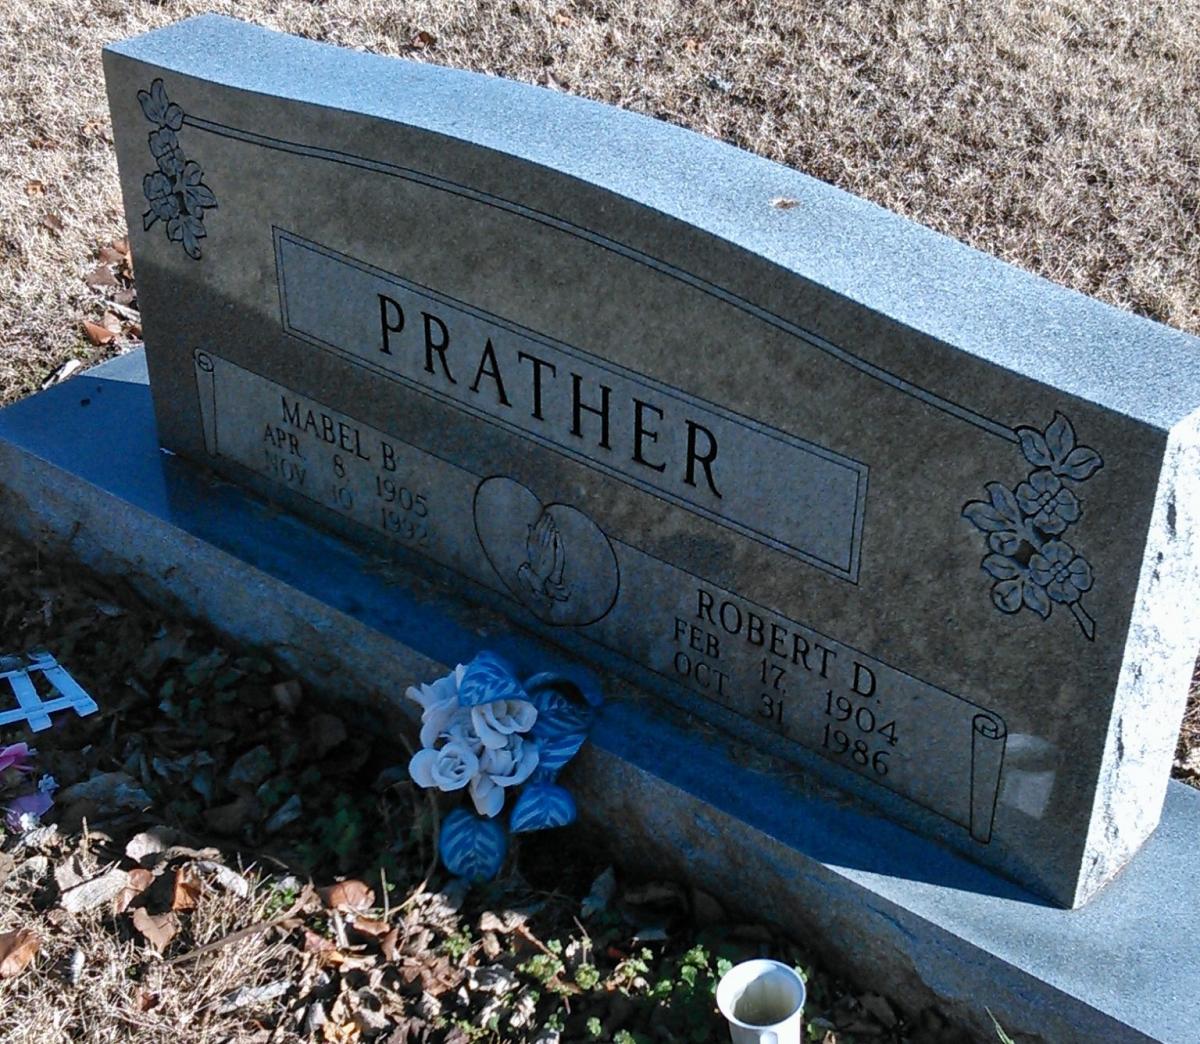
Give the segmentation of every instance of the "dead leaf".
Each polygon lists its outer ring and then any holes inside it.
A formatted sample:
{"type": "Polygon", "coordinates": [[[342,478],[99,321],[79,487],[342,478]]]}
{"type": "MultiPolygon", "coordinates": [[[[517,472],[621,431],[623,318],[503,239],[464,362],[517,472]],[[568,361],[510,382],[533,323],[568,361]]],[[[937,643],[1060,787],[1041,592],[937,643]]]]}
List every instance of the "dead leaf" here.
{"type": "Polygon", "coordinates": [[[319,934],[306,926],[302,926],[304,940],[302,948],[304,952],[322,954],[336,948],[334,943],[329,939],[319,934]]]}
{"type": "Polygon", "coordinates": [[[386,935],[381,938],[379,943],[381,952],[385,960],[393,962],[399,959],[400,954],[398,945],[399,939],[399,927],[394,927],[386,935]]]}
{"type": "Polygon", "coordinates": [[[800,201],[794,198],[788,197],[775,197],[770,202],[772,207],[779,209],[791,209],[800,205],[800,201]]]}
{"type": "Polygon", "coordinates": [[[138,1010],[143,1013],[152,1009],[159,1003],[159,996],[141,987],[135,991],[135,1004],[138,1010]]]}
{"type": "Polygon", "coordinates": [[[0,934],[0,979],[13,978],[22,973],[40,949],[41,942],[37,934],[27,928],[21,928],[0,934]]]}
{"type": "Polygon", "coordinates": [[[80,855],[76,854],[54,868],[54,878],[60,892],[64,892],[88,880],[89,873],[84,869],[80,855]]]}
{"type": "Polygon", "coordinates": [[[351,912],[364,911],[373,907],[375,896],[373,890],[361,880],[349,879],[324,888],[317,889],[317,894],[327,908],[351,912]]]}
{"type": "Polygon", "coordinates": [[[115,287],[119,285],[118,281],[109,266],[103,264],[98,266],[85,277],[84,281],[92,289],[115,287]]]}
{"type": "Polygon", "coordinates": [[[126,886],[119,892],[114,900],[114,914],[124,913],[141,894],[153,883],[154,875],[148,870],[141,868],[135,868],[129,872],[126,886]]]}
{"type": "Polygon", "coordinates": [[[123,323],[122,319],[117,315],[110,311],[105,311],[101,319],[101,325],[106,329],[114,333],[120,333],[122,329],[123,323]]]}
{"type": "Polygon", "coordinates": [[[436,44],[437,39],[435,35],[425,30],[420,30],[413,35],[411,42],[411,46],[415,49],[425,49],[431,47],[436,44]]]}
{"type": "Polygon", "coordinates": [[[132,918],[133,927],[141,934],[156,952],[161,953],[179,931],[179,922],[177,915],[173,911],[158,915],[151,914],[143,907],[139,907],[134,910],[132,918]]]}
{"type": "Polygon", "coordinates": [[[116,264],[122,262],[126,256],[126,251],[120,248],[120,242],[102,247],[98,253],[98,257],[101,262],[107,264],[116,264]]]}
{"type": "Polygon", "coordinates": [[[221,863],[211,860],[202,860],[194,863],[194,869],[199,872],[211,873],[219,886],[241,898],[245,898],[249,896],[251,888],[249,881],[242,875],[221,863]]]}
{"type": "Polygon", "coordinates": [[[568,27],[574,24],[574,19],[569,12],[564,9],[560,9],[551,17],[554,24],[564,27],[568,27]]]}
{"type": "Polygon", "coordinates": [[[288,979],[281,979],[267,984],[251,987],[240,987],[227,994],[218,1001],[216,1007],[217,1013],[226,1014],[250,1006],[266,1004],[288,992],[293,985],[288,979]]]}
{"type": "Polygon", "coordinates": [[[103,346],[111,344],[116,338],[116,334],[103,326],[92,322],[88,320],[84,320],[83,325],[85,333],[89,341],[94,345],[99,346],[103,346]]]}
{"type": "Polygon", "coordinates": [[[194,909],[197,905],[203,889],[203,882],[195,870],[191,865],[180,866],[176,871],[173,886],[171,909],[175,911],[194,909]]]}
{"type": "Polygon", "coordinates": [[[62,232],[64,228],[64,224],[59,216],[52,213],[45,213],[40,222],[42,227],[56,234],[62,232]]]}
{"type": "Polygon", "coordinates": [[[122,869],[114,868],[106,872],[63,891],[60,900],[60,907],[71,913],[82,913],[96,908],[115,899],[128,884],[129,874],[122,869]]]}
{"type": "Polygon", "coordinates": [[[25,185],[25,193],[31,198],[46,194],[46,187],[43,181],[36,179],[29,179],[25,185]]]}
{"type": "Polygon", "coordinates": [[[322,1032],[325,1044],[356,1044],[361,1038],[361,1031],[357,1022],[351,1021],[346,1023],[336,1025],[332,1022],[326,1022],[322,1027],[322,1032]]]}
{"type": "Polygon", "coordinates": [[[391,931],[391,926],[387,921],[362,917],[356,917],[351,925],[354,931],[371,938],[378,938],[387,934],[391,931]]]}
{"type": "Polygon", "coordinates": [[[148,855],[153,855],[164,851],[177,840],[177,832],[168,828],[160,827],[152,830],[139,833],[128,842],[124,850],[126,857],[138,863],[143,862],[148,855]]]}

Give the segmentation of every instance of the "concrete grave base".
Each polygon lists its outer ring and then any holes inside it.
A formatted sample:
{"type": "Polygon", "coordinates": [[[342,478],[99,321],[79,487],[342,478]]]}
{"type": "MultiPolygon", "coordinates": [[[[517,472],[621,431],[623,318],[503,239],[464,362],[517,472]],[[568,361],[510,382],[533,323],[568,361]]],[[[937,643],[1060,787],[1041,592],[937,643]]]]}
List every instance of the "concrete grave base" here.
{"type": "MultiPolygon", "coordinates": [[[[966,860],[807,780],[613,677],[603,678],[609,702],[590,744],[568,773],[591,830],[602,832],[631,869],[689,879],[745,914],[781,925],[856,980],[916,1010],[933,1002],[983,1039],[996,1039],[988,1009],[1013,1037],[1055,1041],[1200,1041],[1200,911],[1193,899],[1200,888],[1195,839],[1200,836],[1200,792],[1171,783],[1160,827],[1120,876],[1081,910],[1059,910],[966,860]]],[[[399,726],[407,684],[436,676],[483,647],[496,648],[530,670],[568,662],[563,652],[514,630],[497,612],[468,603],[444,582],[374,558],[158,450],[143,356],[139,351],[0,411],[0,526],[55,553],[70,555],[102,573],[122,576],[149,599],[206,621],[236,641],[266,648],[312,684],[343,694],[381,716],[381,727],[399,726]]]]}

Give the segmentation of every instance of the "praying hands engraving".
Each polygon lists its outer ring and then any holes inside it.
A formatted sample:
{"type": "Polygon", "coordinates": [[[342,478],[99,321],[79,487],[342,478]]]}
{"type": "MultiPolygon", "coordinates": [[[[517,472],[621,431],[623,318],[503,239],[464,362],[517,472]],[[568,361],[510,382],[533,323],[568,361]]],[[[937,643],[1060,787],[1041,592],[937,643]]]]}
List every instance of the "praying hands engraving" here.
{"type": "Polygon", "coordinates": [[[543,509],[535,525],[527,526],[526,560],[518,569],[518,579],[532,597],[540,603],[565,602],[570,599],[571,587],[563,579],[565,564],[565,549],[558,528],[549,512],[543,509]]]}

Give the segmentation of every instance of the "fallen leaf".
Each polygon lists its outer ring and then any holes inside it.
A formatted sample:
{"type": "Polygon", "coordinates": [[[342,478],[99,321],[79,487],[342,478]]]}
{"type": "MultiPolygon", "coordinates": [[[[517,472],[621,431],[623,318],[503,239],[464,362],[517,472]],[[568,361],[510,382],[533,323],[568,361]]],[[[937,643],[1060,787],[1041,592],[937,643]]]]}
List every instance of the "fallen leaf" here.
{"type": "Polygon", "coordinates": [[[218,1013],[225,1014],[248,1006],[266,1003],[280,997],[291,989],[292,983],[285,978],[270,983],[252,987],[240,987],[222,997],[217,1006],[218,1013]]]}
{"type": "Polygon", "coordinates": [[[41,226],[54,233],[60,233],[64,230],[64,225],[61,219],[56,215],[52,213],[46,213],[42,218],[40,222],[41,226]]]}
{"type": "Polygon", "coordinates": [[[564,27],[568,27],[574,24],[574,18],[564,9],[560,9],[551,17],[554,24],[564,27]]]}
{"type": "Polygon", "coordinates": [[[351,1021],[346,1023],[336,1025],[331,1022],[326,1022],[322,1027],[323,1038],[326,1044],[356,1044],[361,1038],[361,1031],[356,1021],[351,1021]]]}
{"type": "Polygon", "coordinates": [[[420,30],[413,35],[411,42],[411,46],[416,49],[424,49],[433,46],[436,42],[436,36],[425,30],[420,30]]]}
{"type": "Polygon", "coordinates": [[[119,333],[122,328],[123,322],[121,318],[111,311],[105,311],[102,317],[100,325],[114,333],[119,333]]]}
{"type": "Polygon", "coordinates": [[[111,344],[116,338],[116,333],[107,329],[103,326],[84,319],[83,323],[84,331],[89,341],[94,345],[99,346],[103,346],[111,344]]]}
{"type": "Polygon", "coordinates": [[[135,992],[135,1004],[138,1010],[143,1013],[152,1009],[158,1004],[159,1000],[158,995],[140,987],[135,992]]]}
{"type": "Polygon", "coordinates": [[[302,927],[304,941],[302,948],[304,952],[313,953],[323,953],[335,948],[335,944],[331,940],[307,927],[302,927]]]}
{"type": "Polygon", "coordinates": [[[120,247],[119,243],[115,243],[110,245],[102,247],[99,252],[98,257],[101,262],[107,264],[114,264],[119,263],[125,259],[126,253],[120,247]]]}
{"type": "Polygon", "coordinates": [[[178,932],[179,924],[177,915],[172,911],[159,915],[150,914],[144,907],[139,907],[134,910],[132,918],[133,927],[141,934],[156,952],[161,953],[178,932]]]}
{"type": "Polygon", "coordinates": [[[0,979],[12,978],[22,973],[40,949],[41,942],[37,934],[27,928],[21,928],[0,934],[0,979]]]}
{"type": "Polygon", "coordinates": [[[54,868],[54,878],[60,892],[64,892],[88,880],[90,874],[84,869],[80,855],[76,854],[54,868]]]}
{"type": "Polygon", "coordinates": [[[65,910],[71,913],[82,913],[96,908],[115,899],[128,884],[129,873],[121,869],[114,868],[104,873],[63,891],[59,905],[65,910]]]}
{"type": "Polygon", "coordinates": [[[194,909],[197,905],[203,889],[203,882],[191,865],[180,866],[176,871],[173,886],[171,908],[175,911],[194,909]]]}
{"type": "Polygon", "coordinates": [[[398,946],[399,938],[399,927],[394,927],[386,935],[381,938],[379,943],[381,952],[385,960],[392,962],[398,960],[400,955],[398,946]]]}
{"type": "Polygon", "coordinates": [[[140,867],[129,871],[126,885],[117,895],[114,900],[114,914],[124,913],[141,894],[153,883],[154,875],[149,871],[140,867]]]}
{"type": "Polygon", "coordinates": [[[147,856],[163,852],[177,840],[177,833],[169,828],[160,827],[152,830],[139,833],[132,838],[127,844],[124,851],[126,857],[136,862],[143,862],[147,856]]]}
{"type": "Polygon", "coordinates": [[[388,922],[383,920],[361,917],[356,917],[351,925],[354,931],[371,938],[379,938],[389,933],[392,929],[388,922]]]}
{"type": "Polygon", "coordinates": [[[349,879],[324,888],[317,889],[317,893],[326,907],[332,909],[355,912],[370,909],[374,904],[375,895],[372,889],[361,880],[349,879]]]}
{"type": "Polygon", "coordinates": [[[77,801],[87,801],[96,805],[99,812],[109,815],[126,811],[141,811],[152,805],[152,800],[145,790],[131,777],[123,772],[110,772],[100,774],[61,790],[56,796],[57,803],[65,807],[77,801]]]}
{"type": "Polygon", "coordinates": [[[772,207],[779,209],[791,209],[800,205],[800,201],[794,198],[788,197],[775,197],[770,202],[772,207]]]}
{"type": "Polygon", "coordinates": [[[37,179],[29,179],[25,185],[25,193],[31,198],[45,194],[46,188],[45,183],[37,179]]]}
{"type": "Polygon", "coordinates": [[[247,898],[250,893],[250,883],[245,877],[221,863],[211,860],[201,860],[194,864],[195,870],[213,874],[217,884],[227,891],[232,892],[240,898],[247,898]]]}
{"type": "Polygon", "coordinates": [[[109,265],[100,264],[83,279],[87,285],[93,289],[105,288],[119,286],[118,282],[109,265]]]}
{"type": "Polygon", "coordinates": [[[481,914],[478,923],[478,927],[481,932],[490,932],[502,934],[508,934],[516,931],[523,926],[528,919],[525,914],[517,911],[506,911],[502,914],[497,914],[491,911],[486,911],[481,914]]]}
{"type": "Polygon", "coordinates": [[[616,884],[615,873],[613,867],[607,867],[593,882],[589,893],[581,903],[581,916],[586,919],[606,909],[614,897],[616,890],[616,884]]]}

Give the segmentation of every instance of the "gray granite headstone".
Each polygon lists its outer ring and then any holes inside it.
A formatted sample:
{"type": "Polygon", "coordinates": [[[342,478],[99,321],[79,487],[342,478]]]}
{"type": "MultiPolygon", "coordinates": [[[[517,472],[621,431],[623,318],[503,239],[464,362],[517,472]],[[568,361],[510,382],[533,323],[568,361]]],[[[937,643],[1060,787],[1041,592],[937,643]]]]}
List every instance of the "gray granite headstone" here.
{"type": "Polygon", "coordinates": [[[289,509],[445,578],[582,656],[624,672],[773,756],[790,759],[1061,905],[1079,905],[1123,867],[1157,823],[1200,627],[1195,607],[1200,345],[1192,338],[1056,287],[786,168],[651,119],[513,82],[336,49],[207,15],[107,48],[105,65],[161,441],[166,448],[261,491],[289,509]]]}

